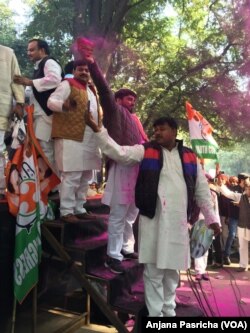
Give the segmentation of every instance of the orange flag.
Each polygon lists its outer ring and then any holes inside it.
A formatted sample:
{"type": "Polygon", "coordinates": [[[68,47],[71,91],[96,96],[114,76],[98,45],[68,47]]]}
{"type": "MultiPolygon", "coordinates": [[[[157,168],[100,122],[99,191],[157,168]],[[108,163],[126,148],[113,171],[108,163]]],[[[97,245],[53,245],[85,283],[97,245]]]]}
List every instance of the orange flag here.
{"type": "Polygon", "coordinates": [[[7,181],[7,197],[10,213],[16,216],[16,233],[14,263],[14,293],[17,300],[21,303],[25,297],[38,281],[38,267],[41,256],[41,231],[40,226],[47,213],[48,205],[48,194],[60,181],[50,165],[40,146],[34,134],[32,118],[33,110],[33,105],[26,108],[27,114],[27,136],[24,143],[15,151],[13,159],[8,163],[6,179],[7,181]]]}

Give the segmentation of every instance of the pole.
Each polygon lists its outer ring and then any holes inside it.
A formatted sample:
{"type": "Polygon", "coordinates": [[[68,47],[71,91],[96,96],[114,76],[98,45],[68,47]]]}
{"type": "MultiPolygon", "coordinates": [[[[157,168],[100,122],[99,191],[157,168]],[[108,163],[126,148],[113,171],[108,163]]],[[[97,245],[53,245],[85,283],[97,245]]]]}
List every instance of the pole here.
{"type": "Polygon", "coordinates": [[[15,332],[15,328],[16,314],[16,299],[14,295],[13,307],[12,316],[11,329],[11,333],[14,333],[15,332]]]}

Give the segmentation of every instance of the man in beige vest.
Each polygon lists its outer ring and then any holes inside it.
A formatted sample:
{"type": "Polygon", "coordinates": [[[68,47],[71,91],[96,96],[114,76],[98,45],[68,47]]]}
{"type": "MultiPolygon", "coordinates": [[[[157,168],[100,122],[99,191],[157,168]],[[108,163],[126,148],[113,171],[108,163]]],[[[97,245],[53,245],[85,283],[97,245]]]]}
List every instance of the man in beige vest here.
{"type": "Polygon", "coordinates": [[[5,164],[4,151],[5,147],[4,140],[5,133],[8,128],[9,118],[11,111],[17,115],[21,115],[24,104],[24,86],[13,83],[13,79],[14,75],[20,75],[20,71],[17,59],[13,50],[10,48],[0,45],[0,71],[1,75],[0,86],[0,197],[4,197],[5,189],[5,183],[4,172],[5,164]],[[15,99],[16,104],[13,110],[13,99],[15,99]]]}
{"type": "Polygon", "coordinates": [[[69,78],[62,81],[55,91],[50,97],[48,101],[48,106],[54,113],[52,127],[52,136],[55,140],[55,156],[56,164],[61,174],[60,201],[60,209],[61,219],[66,222],[77,222],[81,219],[90,219],[94,218],[92,215],[88,214],[83,206],[84,201],[88,188],[88,182],[92,177],[92,169],[101,169],[101,157],[94,134],[90,128],[85,123],[85,113],[89,110],[96,121],[100,122],[100,112],[95,91],[88,83],[90,78],[88,67],[86,62],[81,60],[74,62],[73,69],[74,78],[69,78]]]}

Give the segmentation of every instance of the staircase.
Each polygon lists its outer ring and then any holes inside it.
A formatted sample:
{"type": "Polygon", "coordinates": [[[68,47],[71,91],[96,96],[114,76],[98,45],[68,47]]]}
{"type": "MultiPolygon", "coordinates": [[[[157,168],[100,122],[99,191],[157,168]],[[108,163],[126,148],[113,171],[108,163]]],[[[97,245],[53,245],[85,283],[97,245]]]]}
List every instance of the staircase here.
{"type": "Polygon", "coordinates": [[[109,208],[101,204],[101,198],[87,200],[86,209],[99,217],[95,220],[84,220],[76,224],[63,222],[58,218],[53,221],[45,221],[42,233],[44,237],[42,242],[44,255],[42,273],[39,285],[39,294],[41,300],[48,300],[48,296],[51,295],[53,305],[67,310],[82,313],[87,313],[85,324],[95,321],[102,321],[106,324],[114,325],[119,332],[128,332],[125,323],[131,316],[134,320],[133,332],[140,332],[140,317],[147,312],[144,302],[144,291],[142,278],[143,266],[139,264],[137,260],[125,260],[122,264],[126,271],[124,274],[116,274],[105,268],[104,263],[106,256],[107,234],[107,228],[109,208]],[[77,271],[78,281],[73,278],[70,272],[72,263],[77,271]],[[48,236],[45,235],[45,229],[54,236],[54,240],[48,240],[48,236]],[[61,251],[65,251],[70,258],[62,258],[63,255],[61,251]],[[62,297],[55,297],[56,288],[58,293],[62,297]],[[89,284],[90,289],[86,291],[86,284],[89,284]],[[54,248],[53,244],[57,243],[59,247],[54,248]],[[56,281],[54,286],[52,280],[56,281]],[[58,278],[54,277],[58,274],[58,278]]]}

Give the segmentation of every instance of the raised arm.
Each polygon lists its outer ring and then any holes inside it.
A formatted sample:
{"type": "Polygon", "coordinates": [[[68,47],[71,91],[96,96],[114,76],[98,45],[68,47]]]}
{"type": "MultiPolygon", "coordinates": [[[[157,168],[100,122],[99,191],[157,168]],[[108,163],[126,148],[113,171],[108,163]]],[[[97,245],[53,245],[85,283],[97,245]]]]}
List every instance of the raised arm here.
{"type": "Polygon", "coordinates": [[[115,100],[114,94],[110,88],[108,83],[105,78],[98,65],[95,61],[93,57],[88,57],[90,58],[86,59],[88,61],[88,65],[91,77],[97,89],[98,94],[100,99],[100,103],[103,109],[105,126],[113,126],[119,122],[120,123],[121,116],[119,108],[115,100]]]}

